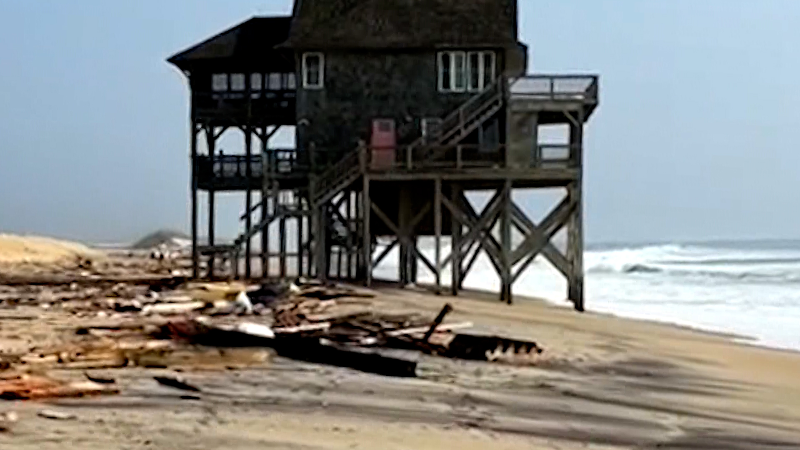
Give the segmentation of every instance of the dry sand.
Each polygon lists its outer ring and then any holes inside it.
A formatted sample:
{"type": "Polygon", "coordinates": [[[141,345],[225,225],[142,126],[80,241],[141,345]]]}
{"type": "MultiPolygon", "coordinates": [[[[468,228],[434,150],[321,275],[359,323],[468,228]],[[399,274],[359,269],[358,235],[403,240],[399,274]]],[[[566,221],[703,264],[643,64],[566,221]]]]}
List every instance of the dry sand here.
{"type": "Polygon", "coordinates": [[[0,234],[0,265],[7,266],[26,264],[37,265],[59,264],[73,261],[77,258],[94,258],[100,256],[99,252],[92,250],[84,245],[72,242],[43,237],[0,234]]]}
{"type": "MultiPolygon", "coordinates": [[[[123,394],[111,397],[40,403],[0,403],[0,413],[14,409],[21,417],[11,432],[0,433],[0,449],[200,449],[223,448],[252,449],[634,449],[800,449],[800,354],[755,347],[734,341],[732,337],[591,313],[581,314],[534,300],[521,300],[511,307],[497,302],[494,295],[471,294],[453,298],[417,291],[382,288],[377,303],[382,310],[437,312],[446,301],[456,308],[447,321],[471,320],[479,331],[535,340],[546,349],[542,360],[536,367],[520,367],[419,356],[418,379],[398,379],[277,358],[266,368],[245,370],[191,371],[183,375],[204,390],[199,400],[180,399],[186,393],[157,385],[151,377],[159,370],[125,369],[105,371],[118,380],[123,394]],[[77,415],[76,420],[49,420],[35,415],[43,407],[77,415]]],[[[77,320],[56,311],[22,307],[0,314],[0,347],[6,349],[39,346],[72,332],[77,320]]],[[[80,371],[51,374],[68,378],[82,378],[80,371]]]]}

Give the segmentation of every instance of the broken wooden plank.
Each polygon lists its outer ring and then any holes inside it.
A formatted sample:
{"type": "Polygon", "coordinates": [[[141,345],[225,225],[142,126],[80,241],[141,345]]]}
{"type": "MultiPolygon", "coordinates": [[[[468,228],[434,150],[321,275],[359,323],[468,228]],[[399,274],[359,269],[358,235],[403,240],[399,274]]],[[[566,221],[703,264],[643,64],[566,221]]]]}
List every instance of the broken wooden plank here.
{"type": "Polygon", "coordinates": [[[293,334],[312,331],[325,331],[331,328],[331,322],[323,322],[321,323],[316,323],[308,324],[286,327],[279,327],[273,328],[274,334],[293,334]]]}
{"type": "Polygon", "coordinates": [[[16,378],[8,379],[0,381],[0,399],[11,400],[81,397],[114,394],[120,393],[118,389],[108,387],[90,381],[69,383],[41,376],[23,375],[16,378]]]}
{"type": "Polygon", "coordinates": [[[153,376],[154,380],[163,385],[166,386],[182,390],[194,392],[201,392],[201,389],[188,383],[180,377],[176,376],[153,376]]]}
{"type": "Polygon", "coordinates": [[[430,327],[423,337],[423,342],[428,342],[438,326],[442,323],[446,315],[453,311],[453,306],[449,304],[445,304],[440,312],[434,320],[430,327]]]}
{"type": "MultiPolygon", "coordinates": [[[[399,337],[409,335],[425,333],[431,329],[428,325],[424,327],[415,327],[390,331],[385,333],[387,337],[399,337]]],[[[473,322],[458,322],[460,323],[443,324],[439,325],[435,328],[435,332],[445,332],[474,327],[473,322]]]]}

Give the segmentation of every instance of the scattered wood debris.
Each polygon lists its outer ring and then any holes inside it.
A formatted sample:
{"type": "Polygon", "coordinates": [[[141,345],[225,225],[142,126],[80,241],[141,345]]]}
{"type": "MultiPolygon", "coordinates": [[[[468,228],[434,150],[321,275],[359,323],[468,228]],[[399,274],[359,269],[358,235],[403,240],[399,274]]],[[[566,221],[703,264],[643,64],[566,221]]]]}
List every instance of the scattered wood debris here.
{"type": "Polygon", "coordinates": [[[46,409],[44,409],[37,412],[38,416],[46,419],[57,420],[76,420],[77,416],[73,414],[64,412],[46,409]]]}
{"type": "MultiPolygon", "coordinates": [[[[419,314],[389,314],[376,311],[370,299],[376,295],[370,291],[341,284],[327,284],[307,279],[251,286],[241,283],[194,283],[164,267],[162,260],[130,264],[121,262],[81,264],[58,273],[37,273],[25,275],[0,275],[0,308],[5,310],[0,320],[19,322],[38,319],[36,314],[16,314],[12,310],[21,305],[36,306],[42,315],[63,312],[83,319],[71,340],[51,346],[42,345],[17,353],[4,353],[0,362],[0,373],[11,374],[0,378],[0,399],[35,399],[116,394],[116,377],[102,376],[93,371],[134,367],[177,370],[216,370],[265,366],[274,354],[307,362],[345,367],[385,376],[415,377],[418,354],[513,364],[535,364],[543,350],[535,343],[502,337],[460,333],[474,324],[467,322],[444,323],[454,306],[446,304],[435,318],[419,314]],[[46,373],[50,369],[82,371],[86,381],[70,382],[20,372],[46,373]]],[[[178,377],[160,376],[153,378],[161,384],[190,392],[201,391],[178,377]]]]}
{"type": "Polygon", "coordinates": [[[155,376],[154,379],[160,384],[170,387],[182,390],[194,392],[201,392],[201,389],[186,382],[181,377],[175,376],[155,376]]]}
{"type": "Polygon", "coordinates": [[[26,374],[11,378],[0,380],[0,399],[9,400],[24,400],[56,398],[82,397],[115,394],[119,392],[116,388],[101,385],[90,381],[80,382],[66,382],[47,377],[26,374]]]}

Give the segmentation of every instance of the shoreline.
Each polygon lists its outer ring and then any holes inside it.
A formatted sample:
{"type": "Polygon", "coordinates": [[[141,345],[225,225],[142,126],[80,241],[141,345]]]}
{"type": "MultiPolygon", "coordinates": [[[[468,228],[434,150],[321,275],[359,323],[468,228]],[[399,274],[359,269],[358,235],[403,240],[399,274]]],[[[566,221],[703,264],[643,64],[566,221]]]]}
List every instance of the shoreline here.
{"type": "MultiPolygon", "coordinates": [[[[438,296],[423,288],[402,289],[389,285],[377,286],[367,308],[385,315],[416,313],[432,319],[447,302],[455,308],[446,318],[447,323],[472,322],[471,334],[490,334],[535,342],[545,350],[532,364],[517,365],[453,359],[423,354],[416,355],[416,378],[396,378],[277,357],[263,366],[238,369],[187,367],[179,375],[203,392],[188,400],[184,392],[156,385],[152,378],[168,369],[124,367],[94,371],[94,375],[114,378],[121,391],[116,396],[52,401],[46,406],[78,417],[74,421],[55,422],[36,416],[41,403],[0,403],[3,411],[14,410],[21,418],[13,433],[0,433],[0,447],[32,449],[72,447],[102,449],[109,442],[129,442],[134,449],[204,448],[225,445],[248,450],[267,447],[342,450],[353,448],[438,449],[457,443],[458,448],[577,450],[590,443],[606,450],[670,448],[675,449],[720,448],[735,450],[800,448],[800,388],[795,379],[800,370],[800,355],[737,343],[727,336],[674,325],[592,312],[580,313],[544,300],[520,296],[514,305],[499,304],[497,294],[471,290],[458,297],[438,296]]],[[[75,316],[57,307],[41,308],[36,304],[17,304],[15,315],[34,319],[1,319],[0,340],[5,348],[27,349],[79,340],[74,329],[99,321],[97,315],[75,316]]],[[[53,369],[51,375],[70,380],[83,380],[83,370],[53,369]]],[[[188,288],[170,295],[192,299],[197,288],[188,288]]],[[[255,322],[256,316],[230,319],[255,322]]],[[[221,283],[219,289],[242,289],[221,283]]]]}

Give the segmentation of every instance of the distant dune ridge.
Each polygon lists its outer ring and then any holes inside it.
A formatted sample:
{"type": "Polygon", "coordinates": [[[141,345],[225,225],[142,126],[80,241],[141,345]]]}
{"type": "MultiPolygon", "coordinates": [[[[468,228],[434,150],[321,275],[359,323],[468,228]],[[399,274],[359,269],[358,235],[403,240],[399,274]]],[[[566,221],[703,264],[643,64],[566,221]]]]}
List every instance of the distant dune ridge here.
{"type": "Polygon", "coordinates": [[[179,231],[171,230],[158,230],[146,236],[135,242],[132,246],[133,249],[140,250],[144,250],[153,249],[161,247],[166,247],[176,249],[184,248],[191,244],[191,238],[187,235],[179,231]]]}
{"type": "Polygon", "coordinates": [[[4,234],[0,234],[0,264],[6,265],[23,264],[54,264],[62,262],[73,261],[77,258],[84,258],[93,259],[101,256],[101,253],[79,243],[37,236],[23,236],[4,234]]]}

